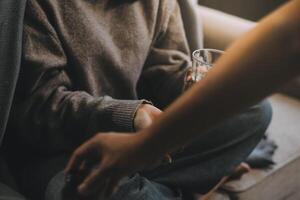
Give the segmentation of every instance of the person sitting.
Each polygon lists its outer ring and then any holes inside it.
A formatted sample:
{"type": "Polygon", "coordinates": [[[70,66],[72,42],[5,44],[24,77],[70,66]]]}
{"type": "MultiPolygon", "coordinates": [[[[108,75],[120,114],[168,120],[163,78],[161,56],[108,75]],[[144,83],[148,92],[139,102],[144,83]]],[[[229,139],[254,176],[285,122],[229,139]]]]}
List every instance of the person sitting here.
{"type": "MultiPolygon", "coordinates": [[[[71,153],[80,145],[100,131],[120,131],[133,133],[150,125],[161,113],[164,108],[181,95],[185,76],[190,66],[190,53],[179,7],[177,1],[161,0],[121,1],[102,1],[28,0],[25,15],[23,37],[23,50],[21,70],[10,118],[6,143],[10,166],[16,175],[22,191],[31,199],[67,199],[71,195],[75,195],[72,199],[79,198],[76,191],[64,193],[65,183],[62,173],[59,173],[65,166],[71,153]]],[[[172,163],[167,163],[129,178],[123,184],[123,188],[116,195],[124,199],[153,199],[171,199],[180,196],[181,191],[202,192],[206,191],[219,181],[222,176],[229,173],[242,161],[246,158],[262,137],[271,119],[271,108],[267,102],[263,102],[230,119],[197,138],[182,150],[175,153],[172,163]]],[[[98,185],[89,195],[94,195],[101,186],[98,185]]]]}
{"type": "MultiPolygon", "coordinates": [[[[143,170],[160,162],[165,155],[169,154],[194,141],[197,137],[206,135],[209,130],[252,105],[260,101],[288,82],[300,75],[300,62],[299,58],[300,48],[300,17],[299,12],[300,0],[292,0],[262,20],[259,25],[235,42],[219,60],[205,78],[199,82],[184,95],[177,100],[149,127],[135,134],[121,133],[99,133],[75,150],[65,170],[66,175],[78,172],[82,163],[94,161],[95,170],[88,174],[78,183],[77,190],[84,195],[91,192],[97,185],[101,185],[100,193],[107,193],[111,195],[113,191],[117,191],[118,184],[122,178],[143,170]]],[[[217,141],[212,141],[211,145],[219,146],[217,141]]]]}

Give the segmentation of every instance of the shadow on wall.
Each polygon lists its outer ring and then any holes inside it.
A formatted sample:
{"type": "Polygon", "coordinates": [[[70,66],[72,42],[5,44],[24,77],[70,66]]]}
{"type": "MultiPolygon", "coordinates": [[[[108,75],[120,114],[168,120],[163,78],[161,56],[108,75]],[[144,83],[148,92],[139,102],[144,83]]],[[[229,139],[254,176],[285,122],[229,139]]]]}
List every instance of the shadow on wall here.
{"type": "Polygon", "coordinates": [[[199,3],[202,5],[220,10],[237,16],[255,21],[259,20],[259,19],[279,6],[283,3],[289,1],[287,0],[227,0],[223,1],[217,0],[199,0],[199,3]]]}

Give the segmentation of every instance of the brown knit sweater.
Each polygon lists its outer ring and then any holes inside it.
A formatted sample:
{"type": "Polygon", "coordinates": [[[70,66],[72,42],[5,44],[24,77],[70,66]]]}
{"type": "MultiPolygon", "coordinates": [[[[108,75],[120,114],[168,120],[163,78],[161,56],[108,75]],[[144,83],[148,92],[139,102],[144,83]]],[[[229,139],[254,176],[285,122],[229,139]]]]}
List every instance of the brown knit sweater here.
{"type": "Polygon", "coordinates": [[[176,0],[46,0],[28,0],[24,25],[23,55],[20,78],[9,127],[22,144],[33,150],[38,149],[50,153],[56,152],[81,143],[95,133],[99,131],[133,131],[133,120],[136,109],[142,102],[141,98],[152,101],[155,106],[162,108],[169,104],[181,91],[185,71],[190,62],[190,54],[183,27],[179,8],[176,0]]]}

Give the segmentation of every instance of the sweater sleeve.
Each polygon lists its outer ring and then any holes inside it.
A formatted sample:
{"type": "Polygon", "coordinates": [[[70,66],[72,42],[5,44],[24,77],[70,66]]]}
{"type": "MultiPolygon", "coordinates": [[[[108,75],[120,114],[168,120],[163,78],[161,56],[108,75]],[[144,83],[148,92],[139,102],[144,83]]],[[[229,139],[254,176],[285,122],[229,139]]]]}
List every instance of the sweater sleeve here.
{"type": "Polygon", "coordinates": [[[157,35],[155,38],[143,70],[138,86],[138,90],[140,97],[148,99],[152,101],[154,105],[162,109],[171,103],[177,97],[182,93],[184,78],[187,70],[191,63],[190,58],[190,53],[184,29],[180,10],[177,1],[171,1],[167,0],[162,3],[160,14],[160,18],[158,21],[158,26],[157,35]]]}
{"type": "Polygon", "coordinates": [[[54,29],[49,23],[45,14],[37,5],[32,5],[34,1],[29,1],[28,6],[35,6],[35,9],[30,9],[25,16],[23,42],[23,50],[21,72],[17,87],[17,95],[14,102],[10,123],[20,141],[29,147],[51,153],[71,148],[78,145],[98,131],[133,131],[133,119],[138,106],[144,101],[140,100],[117,100],[109,96],[95,97],[84,91],[77,90],[69,76],[71,67],[60,41],[54,29]]]}

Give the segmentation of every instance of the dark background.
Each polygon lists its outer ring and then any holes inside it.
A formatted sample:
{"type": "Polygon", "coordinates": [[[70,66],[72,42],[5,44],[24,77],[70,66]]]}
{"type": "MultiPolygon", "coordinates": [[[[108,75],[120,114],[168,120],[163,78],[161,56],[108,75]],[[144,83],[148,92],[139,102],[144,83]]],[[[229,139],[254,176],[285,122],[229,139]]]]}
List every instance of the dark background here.
{"type": "Polygon", "coordinates": [[[220,10],[225,12],[245,18],[256,21],[279,6],[280,5],[285,2],[287,2],[287,0],[199,0],[199,3],[202,5],[220,10]]]}

